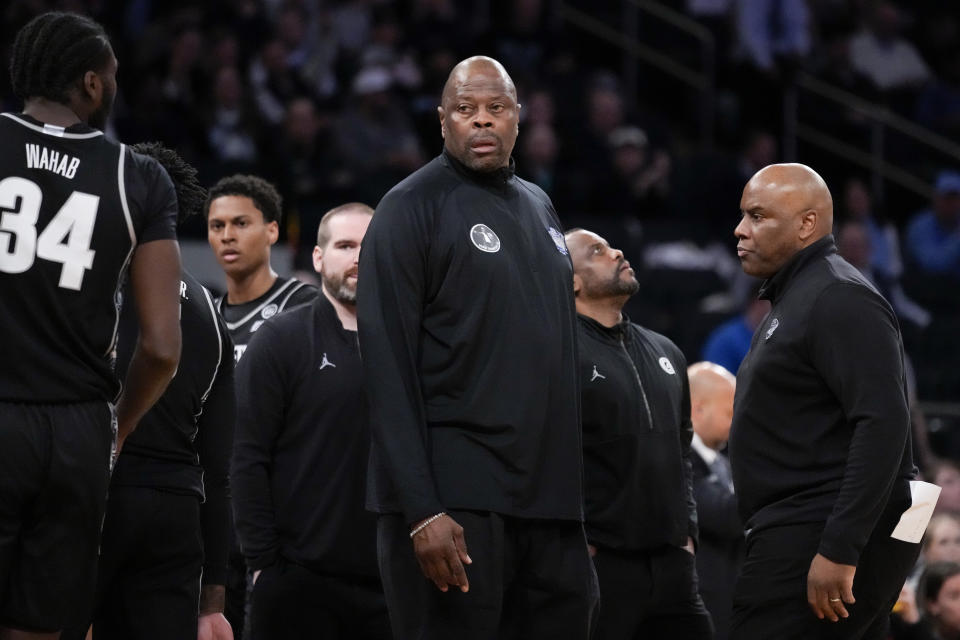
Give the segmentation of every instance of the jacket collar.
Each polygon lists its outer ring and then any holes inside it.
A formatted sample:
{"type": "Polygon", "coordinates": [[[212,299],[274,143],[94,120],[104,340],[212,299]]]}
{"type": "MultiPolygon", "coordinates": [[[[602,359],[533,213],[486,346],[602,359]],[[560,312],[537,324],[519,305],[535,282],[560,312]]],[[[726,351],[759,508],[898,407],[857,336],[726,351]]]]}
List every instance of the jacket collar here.
{"type": "Polygon", "coordinates": [[[446,148],[444,148],[441,155],[442,162],[451,167],[459,174],[470,181],[483,186],[494,187],[502,187],[508,184],[515,175],[515,162],[512,156],[510,159],[508,165],[489,172],[482,172],[471,169],[450,154],[446,148]]]}
{"type": "Polygon", "coordinates": [[[355,339],[356,332],[350,331],[344,328],[335,308],[320,288],[313,303],[314,314],[324,323],[334,328],[336,334],[347,343],[355,339]]]}
{"type": "Polygon", "coordinates": [[[579,313],[577,315],[580,321],[588,328],[606,338],[618,342],[622,339],[629,342],[630,333],[629,330],[630,321],[626,313],[621,312],[621,321],[612,327],[607,327],[590,317],[579,313]]]}
{"type": "Polygon", "coordinates": [[[837,253],[836,245],[832,233],[819,240],[798,252],[785,263],[778,272],[764,282],[759,292],[759,298],[769,300],[773,303],[777,302],[798,274],[808,265],[819,258],[828,256],[837,253]]]}

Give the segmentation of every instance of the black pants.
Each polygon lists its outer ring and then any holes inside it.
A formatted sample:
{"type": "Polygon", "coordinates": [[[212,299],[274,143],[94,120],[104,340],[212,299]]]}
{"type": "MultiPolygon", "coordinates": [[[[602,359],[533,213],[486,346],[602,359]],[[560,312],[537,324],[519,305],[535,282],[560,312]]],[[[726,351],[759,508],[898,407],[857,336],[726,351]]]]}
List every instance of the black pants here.
{"type": "Polygon", "coordinates": [[[200,521],[200,499],[196,496],[175,494],[150,488],[111,487],[103,533],[95,602],[91,614],[63,633],[61,640],[82,640],[91,618],[97,640],[163,640],[196,637],[203,550],[200,521]]]}
{"type": "Polygon", "coordinates": [[[852,589],[857,603],[845,606],[850,616],[835,623],[817,618],[807,604],[806,580],[810,564],[818,549],[823,523],[777,527],[753,533],[747,538],[747,556],[735,589],[731,640],[754,640],[760,638],[808,640],[878,640],[885,637],[890,613],[901,588],[919,553],[919,545],[892,539],[885,533],[872,536],[861,554],[852,589]]]}
{"type": "Polygon", "coordinates": [[[109,480],[109,465],[113,435],[111,410],[107,402],[58,405],[35,405],[0,402],[0,627],[46,632],[59,631],[83,614],[82,596],[93,592],[96,576],[97,554],[109,480]]]}
{"type": "Polygon", "coordinates": [[[319,574],[281,558],[277,563],[263,569],[252,588],[250,599],[249,635],[252,640],[314,640],[389,640],[391,635],[387,609],[380,581],[376,578],[348,577],[319,574]]]}
{"type": "Polygon", "coordinates": [[[598,593],[595,573],[588,554],[582,524],[577,522],[517,519],[486,512],[447,511],[463,527],[467,547],[473,563],[465,568],[471,589],[466,594],[453,588],[444,594],[424,576],[416,560],[407,525],[400,515],[382,515],[378,521],[378,557],[394,635],[397,640],[513,640],[588,640],[597,606],[598,593]]]}
{"type": "Polygon", "coordinates": [[[599,581],[601,598],[600,619],[597,640],[633,640],[666,638],[681,640],[709,640],[713,634],[711,619],[699,595],[694,556],[683,548],[672,546],[666,546],[647,552],[623,552],[598,548],[594,560],[599,581]]]}

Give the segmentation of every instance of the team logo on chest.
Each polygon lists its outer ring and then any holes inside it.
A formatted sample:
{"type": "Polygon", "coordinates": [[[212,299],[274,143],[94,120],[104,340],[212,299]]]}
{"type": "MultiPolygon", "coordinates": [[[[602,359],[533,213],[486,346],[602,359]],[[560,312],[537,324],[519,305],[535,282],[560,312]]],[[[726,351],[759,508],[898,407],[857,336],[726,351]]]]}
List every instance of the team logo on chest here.
{"type": "Polygon", "coordinates": [[[659,360],[659,364],[666,373],[670,375],[675,375],[675,370],[672,364],[669,359],[665,357],[661,357],[659,360]]]}
{"type": "Polygon", "coordinates": [[[277,304],[271,303],[263,308],[261,312],[261,317],[264,319],[268,319],[276,315],[279,309],[277,304]]]}
{"type": "Polygon", "coordinates": [[[778,318],[773,318],[773,319],[765,335],[765,340],[769,340],[778,327],[779,326],[779,322],[778,318]]]}
{"type": "Polygon", "coordinates": [[[470,239],[474,246],[483,251],[489,253],[494,253],[499,251],[501,246],[500,240],[494,231],[484,224],[475,224],[470,231],[470,239]]]}
{"type": "Polygon", "coordinates": [[[569,253],[564,240],[563,234],[553,227],[549,227],[548,232],[557,248],[560,253],[567,256],[569,253]]]}

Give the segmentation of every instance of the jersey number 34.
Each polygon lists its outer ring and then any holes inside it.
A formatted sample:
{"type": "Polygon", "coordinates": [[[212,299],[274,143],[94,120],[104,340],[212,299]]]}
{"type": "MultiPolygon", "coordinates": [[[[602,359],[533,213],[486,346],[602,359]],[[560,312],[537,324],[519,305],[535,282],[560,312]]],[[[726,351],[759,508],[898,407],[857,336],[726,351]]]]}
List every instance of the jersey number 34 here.
{"type": "Polygon", "coordinates": [[[16,274],[29,270],[38,258],[62,264],[58,287],[80,291],[85,271],[92,268],[95,252],[90,246],[99,204],[99,196],[74,191],[38,236],[37,224],[43,196],[40,186],[29,180],[18,177],[9,177],[0,181],[0,272],[16,274]]]}

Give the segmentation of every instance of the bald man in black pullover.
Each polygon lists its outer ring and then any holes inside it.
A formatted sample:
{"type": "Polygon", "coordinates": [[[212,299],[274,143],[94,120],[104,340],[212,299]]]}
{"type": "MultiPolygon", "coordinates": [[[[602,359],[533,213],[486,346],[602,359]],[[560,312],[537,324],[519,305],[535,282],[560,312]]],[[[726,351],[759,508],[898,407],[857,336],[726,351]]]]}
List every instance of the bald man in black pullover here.
{"type": "Polygon", "coordinates": [[[863,276],[837,254],[832,234],[832,196],[822,178],[803,164],[766,166],[747,183],[741,202],[742,219],[735,230],[738,254],[746,274],[766,279],[759,296],[771,300],[772,309],[753,337],[751,348],[739,370],[730,445],[731,466],[741,514],[748,532],[746,560],[736,588],[731,639],[883,638],[889,612],[918,552],[918,546],[890,538],[900,516],[911,504],[909,481],[914,477],[900,333],[892,308],[863,276]]]}

